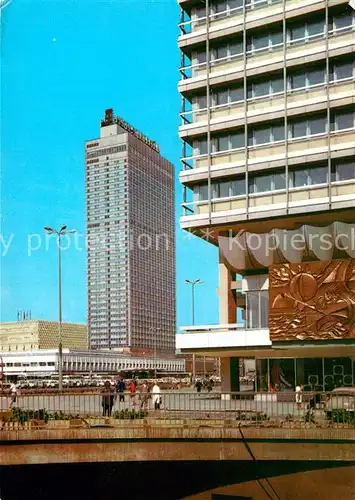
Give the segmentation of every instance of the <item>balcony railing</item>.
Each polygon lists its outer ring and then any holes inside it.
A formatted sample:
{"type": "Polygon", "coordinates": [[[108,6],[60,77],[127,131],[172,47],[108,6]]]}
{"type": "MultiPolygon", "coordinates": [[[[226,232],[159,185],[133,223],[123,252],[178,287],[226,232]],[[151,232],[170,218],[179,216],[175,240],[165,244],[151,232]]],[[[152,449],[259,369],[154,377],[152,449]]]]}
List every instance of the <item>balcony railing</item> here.
{"type": "MultiPolygon", "coordinates": [[[[211,154],[211,162],[212,166],[222,165],[227,166],[230,164],[238,162],[243,165],[245,161],[245,147],[213,152],[211,154]]],[[[319,140],[325,142],[328,136],[328,132],[325,133],[310,135],[302,137],[288,138],[289,150],[290,156],[295,151],[299,152],[302,148],[311,149],[313,146],[321,149],[324,145],[315,143],[319,140]],[[302,147],[292,147],[298,144],[302,147]],[[306,146],[308,142],[310,146],[306,146]]],[[[249,157],[254,159],[273,156],[270,152],[270,148],[275,149],[275,153],[279,158],[286,141],[284,140],[267,143],[247,147],[249,157]],[[265,148],[269,149],[265,154],[265,148]]],[[[182,165],[184,170],[207,167],[208,158],[208,154],[195,154],[181,158],[182,165]]],[[[348,133],[352,136],[354,128],[339,130],[330,132],[331,142],[341,136],[344,136],[346,141],[348,133]]],[[[337,142],[338,146],[341,143],[337,142]]],[[[353,141],[351,137],[350,142],[353,141]]],[[[328,145],[326,143],[324,147],[328,145]]]]}
{"type": "MultiPolygon", "coordinates": [[[[289,193],[289,207],[304,206],[308,204],[313,206],[318,204],[324,204],[324,199],[329,200],[328,184],[324,183],[301,187],[290,187],[288,191],[289,193]]],[[[257,193],[249,194],[249,210],[255,212],[271,211],[274,209],[279,209],[286,208],[286,189],[257,193]]],[[[221,212],[231,211],[235,215],[246,213],[246,195],[239,195],[226,198],[216,198],[211,200],[211,211],[217,215],[221,212]]],[[[353,180],[337,181],[331,182],[331,198],[334,202],[338,196],[351,196],[354,200],[355,196],[355,179],[353,180]]],[[[207,215],[209,210],[209,204],[207,200],[184,203],[181,204],[184,217],[195,216],[199,216],[203,217],[207,215]]]]}
{"type": "MultiPolygon", "coordinates": [[[[222,71],[228,69],[229,65],[234,72],[238,70],[235,63],[238,59],[241,63],[239,70],[242,71],[243,67],[244,57],[243,53],[233,55],[209,61],[210,73],[217,72],[220,66],[222,71]]],[[[207,71],[207,62],[195,63],[181,67],[180,72],[182,76],[182,80],[184,80],[199,76],[205,76],[207,71]]],[[[302,48],[302,45],[312,45],[320,40],[326,41],[327,33],[323,32],[293,40],[286,41],[286,48],[290,49],[294,47],[302,48]]],[[[284,42],[275,45],[256,49],[252,49],[246,52],[247,58],[247,63],[252,59],[258,58],[261,55],[269,53],[280,53],[280,61],[282,61],[284,42]]],[[[327,37],[332,38],[335,36],[344,35],[355,30],[355,24],[327,31],[329,32],[327,37]]]]}
{"type": "MultiPolygon", "coordinates": [[[[181,35],[185,35],[193,32],[206,25],[207,16],[204,16],[188,20],[183,22],[179,24],[179,27],[181,35]]],[[[240,6],[231,9],[227,9],[223,11],[219,12],[211,12],[209,16],[209,20],[211,24],[217,21],[235,17],[239,15],[243,15],[244,6],[240,6]]],[[[281,3],[283,0],[258,0],[246,2],[245,6],[245,10],[247,11],[264,8],[274,4],[281,3]]]]}
{"type": "MultiPolygon", "coordinates": [[[[257,108],[258,116],[262,113],[272,113],[277,105],[284,106],[284,91],[274,93],[261,96],[253,97],[247,99],[247,115],[252,114],[253,108],[257,108]]],[[[286,94],[288,98],[296,97],[298,106],[308,105],[308,101],[313,99],[316,94],[320,92],[320,98],[326,101],[327,96],[324,91],[328,85],[326,81],[316,84],[294,89],[288,88],[286,94]]],[[[211,121],[215,121],[229,117],[232,119],[239,115],[244,117],[244,99],[238,101],[230,102],[223,104],[210,106],[211,121]]],[[[184,130],[186,126],[194,124],[198,126],[201,126],[207,123],[207,116],[208,108],[202,108],[198,109],[193,109],[180,113],[182,130],[184,130]]],[[[329,83],[331,91],[334,90],[334,94],[329,96],[332,100],[337,98],[337,90],[343,85],[354,81],[354,77],[349,77],[344,79],[330,80],[329,83]]],[[[291,108],[295,108],[294,101],[291,108]]]]}

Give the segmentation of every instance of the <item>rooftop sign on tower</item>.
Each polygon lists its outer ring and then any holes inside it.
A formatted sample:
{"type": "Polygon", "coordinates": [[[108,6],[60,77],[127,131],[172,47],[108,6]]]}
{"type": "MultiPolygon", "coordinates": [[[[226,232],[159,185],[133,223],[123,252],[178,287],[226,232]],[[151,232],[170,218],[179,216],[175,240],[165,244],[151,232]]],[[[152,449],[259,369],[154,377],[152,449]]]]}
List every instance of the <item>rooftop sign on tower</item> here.
{"type": "Polygon", "coordinates": [[[108,126],[114,124],[118,124],[122,128],[136,137],[149,146],[155,151],[159,154],[160,150],[156,142],[150,139],[121,118],[119,117],[114,117],[114,113],[112,108],[110,108],[105,110],[105,116],[104,120],[101,120],[101,127],[108,126]]]}

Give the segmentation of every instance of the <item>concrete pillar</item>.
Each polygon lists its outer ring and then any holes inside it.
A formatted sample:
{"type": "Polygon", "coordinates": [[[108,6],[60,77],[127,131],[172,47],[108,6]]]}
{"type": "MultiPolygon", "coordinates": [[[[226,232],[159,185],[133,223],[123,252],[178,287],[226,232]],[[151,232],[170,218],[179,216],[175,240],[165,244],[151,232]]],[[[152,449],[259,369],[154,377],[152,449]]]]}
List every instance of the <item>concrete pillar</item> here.
{"type": "Polygon", "coordinates": [[[221,389],[222,399],[229,399],[225,393],[227,393],[231,391],[230,369],[230,358],[228,357],[227,357],[220,358],[221,382],[221,389]]]}
{"type": "Polygon", "coordinates": [[[218,291],[219,299],[219,319],[221,324],[236,323],[236,303],[234,294],[231,288],[232,282],[234,278],[234,274],[227,266],[220,255],[219,266],[219,287],[218,291]]]}
{"type": "MultiPolygon", "coordinates": [[[[229,269],[221,255],[219,256],[219,288],[218,292],[219,298],[219,318],[220,324],[232,324],[237,322],[237,314],[235,297],[231,287],[232,286],[232,282],[235,278],[235,274],[229,269]]],[[[221,366],[221,395],[222,399],[230,399],[230,392],[237,391],[239,390],[239,360],[235,358],[229,358],[220,358],[221,366]],[[236,381],[235,368],[235,359],[238,363],[237,379],[236,381]]]]}
{"type": "Polygon", "coordinates": [[[239,358],[235,357],[224,357],[220,358],[221,362],[221,400],[230,400],[230,392],[240,392],[239,373],[239,358]]]}

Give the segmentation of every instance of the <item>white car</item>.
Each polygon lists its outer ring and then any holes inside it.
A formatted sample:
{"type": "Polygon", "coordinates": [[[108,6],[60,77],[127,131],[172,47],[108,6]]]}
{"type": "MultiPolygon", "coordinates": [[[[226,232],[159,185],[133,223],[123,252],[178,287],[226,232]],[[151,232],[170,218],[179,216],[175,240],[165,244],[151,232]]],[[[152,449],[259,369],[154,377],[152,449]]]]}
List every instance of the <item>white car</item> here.
{"type": "Polygon", "coordinates": [[[333,390],[331,394],[329,395],[325,404],[325,411],[328,418],[331,418],[333,410],[343,410],[347,412],[354,414],[355,408],[355,387],[340,387],[333,390]]]}

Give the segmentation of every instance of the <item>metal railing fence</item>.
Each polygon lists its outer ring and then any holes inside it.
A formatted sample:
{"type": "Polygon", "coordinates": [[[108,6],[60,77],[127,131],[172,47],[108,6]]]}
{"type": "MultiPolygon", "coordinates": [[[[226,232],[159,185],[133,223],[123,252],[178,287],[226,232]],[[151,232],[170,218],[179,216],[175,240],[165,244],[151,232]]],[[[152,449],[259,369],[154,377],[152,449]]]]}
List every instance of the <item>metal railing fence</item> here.
{"type": "Polygon", "coordinates": [[[163,391],[159,394],[145,393],[103,393],[61,394],[57,393],[47,394],[20,394],[15,397],[8,394],[0,394],[0,429],[36,428],[40,426],[48,428],[60,425],[83,425],[89,427],[101,424],[115,426],[122,422],[143,421],[158,425],[198,421],[236,425],[247,425],[277,427],[322,427],[337,426],[355,428],[355,389],[349,387],[348,391],[325,393],[302,393],[301,397],[294,392],[262,393],[245,392],[189,391],[163,391]]]}

